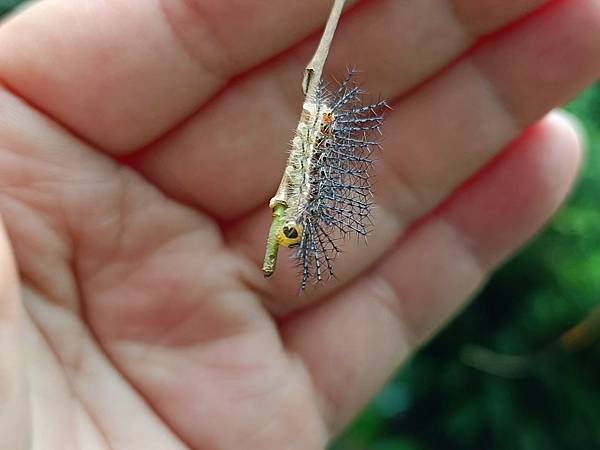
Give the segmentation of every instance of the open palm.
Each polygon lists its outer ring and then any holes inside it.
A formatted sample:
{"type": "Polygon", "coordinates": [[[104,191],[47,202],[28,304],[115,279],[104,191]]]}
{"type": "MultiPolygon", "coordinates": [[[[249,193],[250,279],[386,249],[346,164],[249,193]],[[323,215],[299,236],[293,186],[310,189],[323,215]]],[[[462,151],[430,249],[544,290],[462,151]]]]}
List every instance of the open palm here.
{"type": "Polygon", "coordinates": [[[364,70],[367,89],[392,99],[377,176],[375,226],[368,246],[349,241],[337,263],[338,279],[298,297],[295,270],[283,259],[272,281],[261,278],[260,265],[271,211],[265,206],[277,187],[301,102],[300,79],[330,5],[325,1],[197,0],[45,0],[9,19],[0,29],[0,211],[7,233],[1,244],[0,363],[0,449],[22,449],[318,449],[343,428],[409,354],[456,311],[498,263],[540,227],[566,195],[580,160],[580,141],[569,120],[547,111],[574,95],[600,74],[600,8],[596,0],[521,1],[471,0],[410,1],[378,0],[356,2],[343,17],[327,68],[339,76],[350,63],[364,70]]]}

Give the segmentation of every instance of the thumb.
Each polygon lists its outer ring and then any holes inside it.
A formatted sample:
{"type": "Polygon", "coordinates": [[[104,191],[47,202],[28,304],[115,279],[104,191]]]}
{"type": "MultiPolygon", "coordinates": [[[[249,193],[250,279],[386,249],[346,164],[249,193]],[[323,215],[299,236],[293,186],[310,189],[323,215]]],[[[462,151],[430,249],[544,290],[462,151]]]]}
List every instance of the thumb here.
{"type": "Polygon", "coordinates": [[[12,250],[4,226],[0,222],[0,450],[25,450],[30,448],[29,436],[30,436],[29,404],[24,365],[22,326],[23,309],[20,297],[18,276],[12,250]]]}

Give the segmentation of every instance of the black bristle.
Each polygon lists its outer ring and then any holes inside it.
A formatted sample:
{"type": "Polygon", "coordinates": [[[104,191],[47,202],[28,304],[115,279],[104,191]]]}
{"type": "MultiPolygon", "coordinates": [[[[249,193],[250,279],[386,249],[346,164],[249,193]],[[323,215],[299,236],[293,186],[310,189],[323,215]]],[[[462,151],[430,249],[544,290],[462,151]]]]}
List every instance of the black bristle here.
{"type": "Polygon", "coordinates": [[[365,237],[371,229],[372,188],[369,171],[373,163],[371,154],[381,146],[375,136],[381,135],[381,126],[384,120],[383,111],[389,106],[384,100],[368,105],[362,103],[363,90],[354,81],[355,70],[350,70],[348,75],[333,93],[322,85],[318,92],[316,101],[331,110],[332,122],[329,128],[318,135],[313,156],[310,178],[310,195],[301,217],[304,228],[303,237],[295,255],[301,274],[301,290],[305,289],[309,281],[319,282],[323,281],[323,270],[327,271],[330,277],[334,276],[333,261],[340,251],[336,241],[350,236],[365,237]]]}

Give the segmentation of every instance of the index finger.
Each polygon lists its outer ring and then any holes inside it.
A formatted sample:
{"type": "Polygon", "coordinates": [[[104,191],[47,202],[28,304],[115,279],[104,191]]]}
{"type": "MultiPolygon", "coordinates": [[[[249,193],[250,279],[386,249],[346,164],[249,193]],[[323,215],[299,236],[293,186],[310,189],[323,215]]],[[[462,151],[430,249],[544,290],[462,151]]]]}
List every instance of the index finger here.
{"type": "Polygon", "coordinates": [[[90,142],[113,153],[122,154],[148,144],[188,116],[237,74],[276,54],[315,30],[326,18],[330,4],[321,0],[286,1],[242,0],[213,1],[199,0],[90,0],[75,2],[68,0],[47,0],[33,5],[0,26],[0,80],[16,93],[90,142]]]}

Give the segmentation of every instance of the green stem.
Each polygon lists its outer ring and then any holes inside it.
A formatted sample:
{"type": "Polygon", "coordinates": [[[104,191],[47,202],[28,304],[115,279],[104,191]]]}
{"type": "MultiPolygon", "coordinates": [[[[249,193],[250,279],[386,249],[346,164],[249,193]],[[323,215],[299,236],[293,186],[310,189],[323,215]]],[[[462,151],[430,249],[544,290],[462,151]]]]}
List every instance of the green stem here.
{"type": "Polygon", "coordinates": [[[266,251],[262,270],[263,270],[265,277],[270,277],[275,271],[279,246],[277,238],[277,234],[283,228],[285,217],[285,211],[288,207],[281,203],[276,203],[273,207],[272,217],[273,217],[267,241],[266,251]]]}

